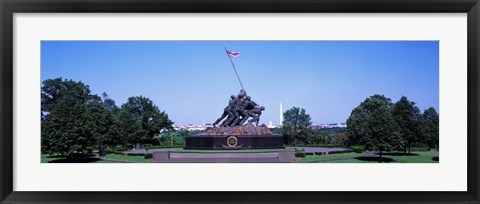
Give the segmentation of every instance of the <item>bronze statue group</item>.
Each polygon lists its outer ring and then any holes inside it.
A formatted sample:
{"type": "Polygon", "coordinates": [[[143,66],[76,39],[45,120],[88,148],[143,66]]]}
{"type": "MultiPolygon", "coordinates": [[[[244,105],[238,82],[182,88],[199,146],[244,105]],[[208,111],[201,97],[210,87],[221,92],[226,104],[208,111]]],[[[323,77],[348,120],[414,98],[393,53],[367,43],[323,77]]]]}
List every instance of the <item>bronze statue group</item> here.
{"type": "Polygon", "coordinates": [[[240,126],[247,121],[249,117],[253,118],[248,121],[250,123],[256,122],[255,123],[258,127],[259,120],[263,110],[265,110],[264,106],[260,106],[253,101],[250,96],[247,95],[243,88],[237,96],[233,95],[232,94],[228,106],[226,106],[223,113],[221,117],[216,120],[213,124],[215,126],[223,120],[223,122],[218,126],[225,127],[231,127],[240,126]]]}

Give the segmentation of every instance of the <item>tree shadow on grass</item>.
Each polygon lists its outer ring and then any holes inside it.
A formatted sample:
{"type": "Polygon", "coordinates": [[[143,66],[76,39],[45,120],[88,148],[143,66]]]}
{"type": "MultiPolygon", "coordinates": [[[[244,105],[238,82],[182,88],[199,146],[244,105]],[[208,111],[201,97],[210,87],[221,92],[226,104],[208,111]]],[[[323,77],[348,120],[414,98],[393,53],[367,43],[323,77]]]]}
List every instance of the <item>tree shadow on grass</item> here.
{"type": "Polygon", "coordinates": [[[96,162],[102,159],[96,158],[73,158],[67,159],[69,158],[62,158],[64,159],[59,159],[50,161],[49,163],[91,163],[96,162]]]}
{"type": "Polygon", "coordinates": [[[97,158],[85,157],[83,158],[66,158],[60,159],[49,161],[49,163],[91,163],[96,162],[102,159],[97,158]]]}
{"type": "MultiPolygon", "coordinates": [[[[383,155],[388,156],[417,156],[420,154],[410,153],[406,153],[406,154],[399,152],[394,152],[392,153],[382,153],[382,157],[383,155]]],[[[374,153],[375,155],[379,155],[379,153],[374,153]]]]}
{"type": "MultiPolygon", "coordinates": [[[[379,161],[379,157],[355,157],[354,159],[361,160],[361,161],[365,161],[378,162],[379,161]]],[[[382,157],[382,163],[387,163],[394,162],[395,160],[390,158],[382,157]]]]}
{"type": "Polygon", "coordinates": [[[439,157],[432,157],[432,160],[435,161],[439,161],[439,157]]]}

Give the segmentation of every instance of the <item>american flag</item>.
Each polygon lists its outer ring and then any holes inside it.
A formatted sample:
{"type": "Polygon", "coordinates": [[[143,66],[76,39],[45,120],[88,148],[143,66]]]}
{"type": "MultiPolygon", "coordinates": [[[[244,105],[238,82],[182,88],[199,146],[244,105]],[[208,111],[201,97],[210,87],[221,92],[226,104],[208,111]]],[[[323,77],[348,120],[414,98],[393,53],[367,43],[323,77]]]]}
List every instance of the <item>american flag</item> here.
{"type": "Polygon", "coordinates": [[[241,54],[238,52],[231,52],[227,50],[227,55],[232,58],[235,57],[237,57],[241,54]]]}

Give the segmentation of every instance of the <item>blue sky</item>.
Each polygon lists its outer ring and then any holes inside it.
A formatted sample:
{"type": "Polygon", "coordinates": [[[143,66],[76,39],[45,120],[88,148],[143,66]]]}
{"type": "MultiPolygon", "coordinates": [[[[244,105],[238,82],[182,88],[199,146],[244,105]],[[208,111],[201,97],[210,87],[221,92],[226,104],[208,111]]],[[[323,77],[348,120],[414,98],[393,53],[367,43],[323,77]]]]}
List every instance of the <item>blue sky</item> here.
{"type": "Polygon", "coordinates": [[[414,101],[422,111],[429,107],[434,107],[438,112],[439,96],[439,41],[41,41],[41,81],[59,77],[81,81],[89,85],[92,93],[100,95],[105,92],[120,105],[126,102],[128,97],[141,95],[149,98],[177,124],[192,124],[211,123],[222,114],[223,108],[228,104],[229,96],[238,93],[241,88],[224,50],[224,45],[231,51],[237,51],[241,53],[239,57],[233,59],[244,87],[253,100],[266,108],[259,122],[267,124],[270,120],[275,124],[279,124],[279,104],[283,103],[284,111],[294,106],[304,108],[314,123],[328,123],[345,122],[352,110],[366,98],[375,94],[382,94],[390,98],[395,102],[402,96],[407,96],[409,100],[414,101]]]}

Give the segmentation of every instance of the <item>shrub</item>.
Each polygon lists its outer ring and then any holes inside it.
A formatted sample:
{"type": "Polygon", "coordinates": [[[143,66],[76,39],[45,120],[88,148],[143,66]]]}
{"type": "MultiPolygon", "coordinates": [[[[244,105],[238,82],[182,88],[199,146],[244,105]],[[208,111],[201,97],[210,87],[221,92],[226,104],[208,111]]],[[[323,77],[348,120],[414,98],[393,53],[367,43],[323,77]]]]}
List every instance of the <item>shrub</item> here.
{"type": "Polygon", "coordinates": [[[115,152],[120,152],[125,151],[128,149],[124,147],[116,146],[118,147],[114,147],[113,150],[115,152]]]}
{"type": "MultiPolygon", "coordinates": [[[[346,153],[353,152],[353,150],[347,149],[348,150],[336,151],[331,151],[327,154],[335,154],[346,153]]],[[[361,153],[361,151],[359,152],[355,152],[357,153],[361,153]]],[[[362,149],[363,151],[363,148],[362,149]]]]}
{"type": "Polygon", "coordinates": [[[128,153],[125,155],[130,156],[143,156],[147,153],[128,153]]]}
{"type": "Polygon", "coordinates": [[[144,159],[152,159],[153,158],[153,154],[151,153],[147,153],[144,155],[144,159]]]}
{"type": "Polygon", "coordinates": [[[295,152],[295,157],[300,157],[304,158],[305,157],[305,153],[303,152],[295,152]]]}
{"type": "Polygon", "coordinates": [[[151,146],[155,146],[152,144],[143,144],[142,146],[141,144],[141,148],[147,148],[151,146]]]}
{"type": "Polygon", "coordinates": [[[357,145],[355,146],[351,146],[350,148],[353,152],[358,153],[362,153],[364,151],[364,147],[362,146],[357,145]]]}
{"type": "Polygon", "coordinates": [[[315,152],[315,155],[324,155],[326,153],[324,152],[315,152]]]}
{"type": "Polygon", "coordinates": [[[154,149],[155,146],[153,145],[144,145],[143,148],[146,149],[154,149]]]}
{"type": "Polygon", "coordinates": [[[113,148],[108,147],[108,148],[105,149],[106,153],[107,154],[111,154],[115,152],[113,148]]]}

